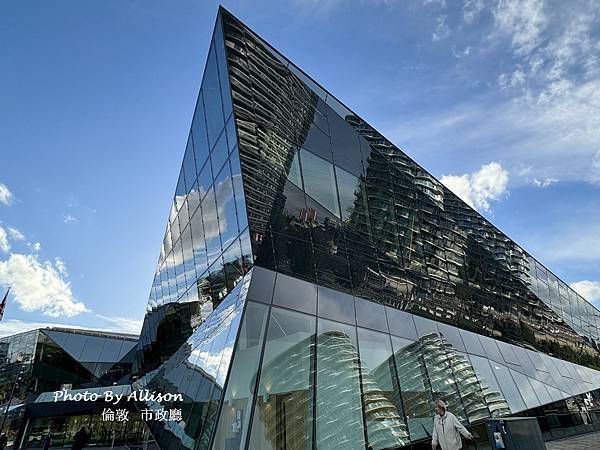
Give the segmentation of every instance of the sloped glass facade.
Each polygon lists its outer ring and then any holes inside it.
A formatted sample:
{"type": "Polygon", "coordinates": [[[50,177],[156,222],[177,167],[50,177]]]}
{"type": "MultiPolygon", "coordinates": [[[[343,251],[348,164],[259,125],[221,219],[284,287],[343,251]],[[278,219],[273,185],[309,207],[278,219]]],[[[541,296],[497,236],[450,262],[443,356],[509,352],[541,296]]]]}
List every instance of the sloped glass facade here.
{"type": "Polygon", "coordinates": [[[165,409],[178,408],[182,409],[182,420],[178,422],[148,421],[148,426],[160,449],[181,448],[207,448],[212,435],[237,335],[244,306],[250,276],[248,274],[232,291],[174,354],[157,369],[141,378],[133,384],[133,388],[165,393],[182,393],[184,402],[165,402],[147,401],[139,408],[165,409]]]}
{"type": "Polygon", "coordinates": [[[178,180],[162,245],[138,348],[136,372],[140,375],[156,368],[173,354],[235,286],[253,264],[246,216],[239,155],[224,53],[223,34],[218,21],[212,41],[178,180]]]}
{"type": "Polygon", "coordinates": [[[600,405],[600,313],[527,253],[360,118],[224,9],[220,9],[139,343],[135,385],[184,393],[184,419],[176,424],[148,423],[159,447],[173,449],[343,449],[429,448],[434,399],[442,398],[462,423],[484,435],[482,424],[486,418],[518,414],[537,416],[544,432],[556,435],[569,427],[582,430],[600,426],[595,411],[600,405]]]}

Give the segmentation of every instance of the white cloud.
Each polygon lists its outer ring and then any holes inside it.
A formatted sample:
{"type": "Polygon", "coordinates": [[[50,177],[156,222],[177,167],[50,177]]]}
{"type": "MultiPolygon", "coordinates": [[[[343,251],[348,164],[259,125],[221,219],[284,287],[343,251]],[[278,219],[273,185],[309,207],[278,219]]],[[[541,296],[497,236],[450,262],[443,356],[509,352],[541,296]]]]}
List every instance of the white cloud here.
{"type": "Polygon", "coordinates": [[[11,247],[8,241],[8,236],[6,230],[2,227],[0,225],[0,250],[4,251],[5,252],[9,252],[11,247]]]}
{"type": "Polygon", "coordinates": [[[535,177],[539,180],[551,178],[565,182],[579,182],[600,183],[600,155],[599,151],[600,131],[600,78],[574,86],[568,95],[554,97],[542,102],[522,97],[499,101],[494,95],[483,96],[431,114],[403,117],[385,134],[419,158],[418,149],[425,149],[430,154],[437,154],[439,160],[452,164],[452,160],[460,161],[466,149],[473,149],[470,155],[478,164],[501,157],[508,163],[506,170],[519,176],[512,183],[529,184],[535,177]]]}
{"type": "Polygon", "coordinates": [[[437,25],[432,35],[432,41],[438,41],[446,39],[450,36],[450,30],[446,23],[447,15],[443,15],[436,18],[437,25]]]}
{"type": "Polygon", "coordinates": [[[570,287],[580,294],[583,297],[590,302],[600,301],[600,282],[596,281],[582,280],[570,284],[570,287]]]}
{"type": "Polygon", "coordinates": [[[515,88],[525,85],[527,78],[525,73],[519,66],[513,73],[509,75],[505,73],[501,74],[498,79],[498,84],[502,89],[515,88]]]}
{"type": "Polygon", "coordinates": [[[556,5],[550,16],[545,16],[542,10],[542,2],[537,0],[514,1],[516,0],[499,2],[495,16],[497,29],[511,39],[517,68],[501,75],[498,82],[503,89],[512,88],[522,89],[525,98],[542,103],[558,98],[571,96],[581,85],[597,80],[600,75],[600,46],[595,35],[595,11],[597,7],[593,3],[582,0],[567,6],[556,5]]]}
{"type": "Polygon", "coordinates": [[[12,202],[14,197],[12,193],[5,184],[1,183],[0,184],[0,203],[2,203],[5,205],[10,205],[12,202]]]}
{"type": "Polygon", "coordinates": [[[463,18],[466,23],[470,24],[474,22],[483,10],[485,7],[484,0],[465,0],[463,7],[463,18]]]}
{"type": "Polygon", "coordinates": [[[41,244],[38,242],[32,243],[34,244],[29,243],[28,246],[30,246],[33,252],[39,252],[41,249],[41,244]]]}
{"type": "Polygon", "coordinates": [[[540,44],[542,38],[542,34],[547,24],[547,19],[544,13],[542,0],[500,0],[494,12],[494,16],[496,25],[501,32],[510,36],[512,45],[518,55],[523,56],[527,55],[540,44]]]}
{"type": "Polygon", "coordinates": [[[446,0],[423,0],[423,4],[426,5],[437,5],[442,8],[446,8],[446,0]]]}
{"type": "Polygon", "coordinates": [[[78,219],[70,214],[68,214],[63,216],[63,222],[67,224],[69,223],[73,223],[78,222],[78,219]]]}
{"type": "MultiPolygon", "coordinates": [[[[441,164],[460,160],[466,148],[477,164],[502,158],[508,171],[515,176],[512,185],[531,184],[535,178],[543,185],[545,179],[600,184],[600,44],[598,40],[597,2],[584,0],[547,5],[538,0],[502,0],[493,9],[495,22],[491,26],[495,28],[488,40],[482,38],[476,58],[470,58],[468,64],[479,63],[481,58],[492,57],[498,61],[481,61],[486,67],[484,76],[490,80],[490,70],[498,66],[496,86],[490,84],[490,90],[462,102],[419,117],[406,114],[388,133],[406,148],[438,155],[441,164]],[[508,55],[499,44],[505,41],[510,45],[508,55]],[[533,168],[527,175],[521,173],[524,166],[533,168]]],[[[479,68],[473,68],[472,76],[478,76],[479,68]]]]}
{"type": "Polygon", "coordinates": [[[477,210],[482,210],[487,212],[491,212],[491,207],[490,202],[499,200],[504,196],[507,190],[508,180],[508,173],[498,162],[493,162],[482,166],[478,171],[468,174],[458,176],[454,175],[444,176],[441,178],[441,182],[464,201],[477,210]]]}
{"type": "Polygon", "coordinates": [[[0,284],[11,287],[14,300],[22,310],[27,312],[38,311],[47,316],[54,317],[71,317],[88,311],[84,304],[74,298],[69,282],[63,280],[60,275],[59,269],[49,261],[39,262],[37,255],[11,254],[8,260],[0,262],[0,284]]]}
{"type": "Polygon", "coordinates": [[[469,56],[472,52],[473,51],[473,47],[469,46],[466,47],[462,50],[457,50],[455,45],[452,48],[452,52],[454,56],[458,59],[469,56]]]}
{"type": "Polygon", "coordinates": [[[25,237],[18,229],[11,227],[8,228],[8,233],[12,240],[23,240],[26,238],[25,237]]]}
{"type": "Polygon", "coordinates": [[[0,226],[0,250],[1,250],[7,253],[11,250],[11,246],[9,240],[9,239],[15,241],[24,240],[25,236],[17,229],[13,227],[9,227],[7,230],[0,226]]]}
{"type": "Polygon", "coordinates": [[[546,178],[542,180],[538,180],[537,178],[533,180],[533,184],[538,187],[543,188],[545,188],[553,185],[557,183],[558,181],[557,179],[553,178],[546,178]]]}
{"type": "Polygon", "coordinates": [[[550,82],[558,81],[570,76],[572,68],[583,70],[583,74],[588,77],[593,77],[599,75],[598,70],[599,66],[598,53],[600,49],[597,39],[592,36],[593,30],[594,18],[592,14],[582,13],[566,20],[564,28],[556,38],[549,40],[548,45],[542,49],[540,57],[550,62],[543,76],[550,82]]]}
{"type": "Polygon", "coordinates": [[[68,276],[65,263],[64,262],[60,257],[56,257],[55,260],[55,265],[57,269],[58,273],[64,277],[68,276]]]}

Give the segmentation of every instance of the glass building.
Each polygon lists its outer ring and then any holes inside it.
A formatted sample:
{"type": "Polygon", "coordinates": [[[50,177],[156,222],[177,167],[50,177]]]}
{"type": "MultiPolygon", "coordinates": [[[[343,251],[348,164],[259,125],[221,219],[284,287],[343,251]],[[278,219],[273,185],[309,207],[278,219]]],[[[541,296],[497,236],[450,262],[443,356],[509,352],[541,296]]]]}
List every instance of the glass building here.
{"type": "Polygon", "coordinates": [[[600,312],[358,116],[227,11],[220,8],[159,258],[136,357],[134,388],[183,393],[181,422],[147,422],[160,449],[350,449],[429,448],[434,399],[441,398],[465,425],[484,439],[483,421],[487,418],[513,415],[536,416],[547,439],[600,427],[600,312]]]}
{"type": "Polygon", "coordinates": [[[546,439],[600,429],[600,312],[342,103],[222,7],[218,14],[140,337],[69,329],[42,329],[0,339],[0,420],[13,448],[39,447],[44,434],[51,431],[56,445],[68,446],[80,425],[92,428],[91,445],[102,446],[140,444],[149,432],[160,450],[307,449],[430,449],[433,402],[441,398],[464,425],[481,437],[470,448],[486,448],[483,421],[489,417],[536,416],[546,439]],[[103,392],[108,386],[113,392],[130,393],[135,389],[182,394],[183,401],[128,404],[132,419],[122,423],[101,421],[102,404],[52,403],[52,390],[103,392]],[[181,408],[181,420],[143,422],[136,410],[181,408]]]}
{"type": "Polygon", "coordinates": [[[12,448],[40,447],[45,433],[52,432],[54,445],[67,445],[71,443],[74,434],[80,427],[94,424],[91,444],[108,444],[114,435],[117,441],[123,440],[140,441],[143,430],[142,422],[133,418],[127,430],[114,424],[114,429],[106,429],[110,424],[100,425],[94,414],[95,407],[79,402],[53,403],[52,396],[45,393],[64,389],[68,390],[87,389],[108,386],[113,387],[121,385],[128,386],[138,340],[137,336],[117,333],[109,333],[75,329],[50,328],[30,331],[0,339],[0,422],[12,448]]]}

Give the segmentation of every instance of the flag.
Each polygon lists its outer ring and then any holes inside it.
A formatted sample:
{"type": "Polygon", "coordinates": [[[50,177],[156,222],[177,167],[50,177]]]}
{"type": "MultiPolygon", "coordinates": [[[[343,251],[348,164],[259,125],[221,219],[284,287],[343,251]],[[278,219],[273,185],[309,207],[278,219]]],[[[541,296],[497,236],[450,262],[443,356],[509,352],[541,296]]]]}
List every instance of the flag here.
{"type": "Polygon", "coordinates": [[[10,291],[10,287],[9,287],[1,303],[0,304],[0,321],[2,321],[6,306],[8,295],[10,291]]]}

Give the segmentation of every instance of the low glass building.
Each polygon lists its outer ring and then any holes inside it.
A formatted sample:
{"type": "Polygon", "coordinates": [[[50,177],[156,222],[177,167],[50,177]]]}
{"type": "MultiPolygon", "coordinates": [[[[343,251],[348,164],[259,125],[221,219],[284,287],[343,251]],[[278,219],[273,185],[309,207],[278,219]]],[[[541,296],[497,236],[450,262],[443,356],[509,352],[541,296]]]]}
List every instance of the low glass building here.
{"type": "Polygon", "coordinates": [[[147,422],[160,449],[350,449],[429,448],[434,400],[441,398],[465,425],[485,440],[484,419],[515,415],[536,417],[546,438],[600,428],[600,312],[357,115],[222,7],[218,14],[199,95],[161,249],[138,349],[134,386],[184,393],[183,420],[173,423],[147,422]]]}
{"type": "Polygon", "coordinates": [[[87,403],[75,402],[57,404],[51,400],[51,394],[45,401],[41,401],[45,393],[64,389],[69,390],[88,389],[106,386],[129,385],[129,377],[132,369],[138,337],[133,335],[64,328],[50,328],[30,331],[0,339],[0,417],[2,431],[6,433],[13,448],[40,447],[43,436],[50,431],[55,445],[67,445],[71,443],[74,434],[81,426],[92,427],[91,443],[109,443],[113,438],[140,442],[144,427],[138,415],[132,418],[127,430],[122,424],[99,424],[96,408],[87,403]]]}

